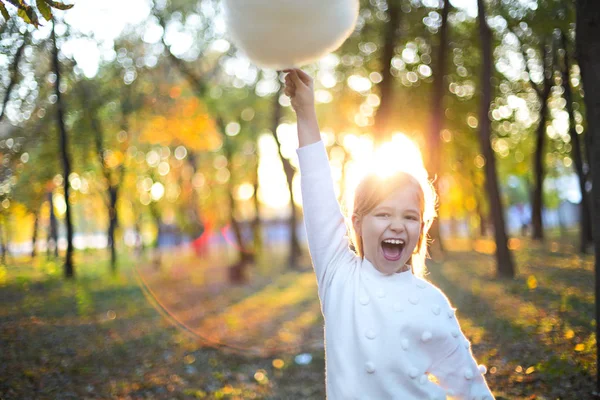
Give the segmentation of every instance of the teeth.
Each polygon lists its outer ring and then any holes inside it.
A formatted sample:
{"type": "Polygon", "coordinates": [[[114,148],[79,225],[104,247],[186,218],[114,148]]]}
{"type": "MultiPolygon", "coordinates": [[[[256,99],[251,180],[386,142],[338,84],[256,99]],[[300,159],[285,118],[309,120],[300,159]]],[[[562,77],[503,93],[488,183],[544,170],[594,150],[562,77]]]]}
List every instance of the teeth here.
{"type": "Polygon", "coordinates": [[[384,240],[385,243],[394,244],[404,244],[404,242],[403,240],[393,239],[388,239],[384,240]]]}

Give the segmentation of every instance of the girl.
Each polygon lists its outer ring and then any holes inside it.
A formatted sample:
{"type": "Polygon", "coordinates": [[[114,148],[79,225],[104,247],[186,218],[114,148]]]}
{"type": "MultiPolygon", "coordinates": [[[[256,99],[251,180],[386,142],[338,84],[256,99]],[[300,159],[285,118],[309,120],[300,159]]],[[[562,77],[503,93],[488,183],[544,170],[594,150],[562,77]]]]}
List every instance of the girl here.
{"type": "Polygon", "coordinates": [[[299,148],[297,152],[299,157],[304,214],[310,252],[317,278],[319,296],[325,321],[326,363],[326,392],[330,399],[412,400],[445,399],[492,400],[493,396],[484,379],[485,366],[478,367],[470,350],[470,344],[461,331],[455,312],[445,295],[434,285],[417,276],[423,272],[427,243],[426,235],[434,216],[434,194],[429,183],[422,184],[410,174],[398,172],[385,179],[370,174],[359,185],[355,194],[350,229],[356,254],[350,250],[345,222],[335,195],[326,151],[321,139],[314,106],[313,82],[310,76],[298,69],[287,70],[285,92],[290,98],[297,117],[299,148]]]}

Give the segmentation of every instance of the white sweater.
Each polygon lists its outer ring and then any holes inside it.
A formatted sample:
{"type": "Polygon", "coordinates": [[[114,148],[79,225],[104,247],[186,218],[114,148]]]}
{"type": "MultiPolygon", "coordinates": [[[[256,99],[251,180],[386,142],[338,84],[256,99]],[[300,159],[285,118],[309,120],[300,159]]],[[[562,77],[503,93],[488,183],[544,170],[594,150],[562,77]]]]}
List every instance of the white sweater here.
{"type": "Polygon", "coordinates": [[[328,399],[413,400],[445,399],[490,400],[494,398],[482,375],[486,371],[484,366],[478,367],[471,352],[469,342],[462,333],[453,308],[444,294],[434,285],[413,275],[411,271],[387,275],[380,273],[368,260],[357,257],[349,248],[346,225],[335,195],[325,146],[321,141],[296,150],[299,157],[304,215],[309,247],[318,283],[318,290],[325,322],[326,364],[326,390],[328,399]],[[437,378],[439,385],[428,378],[429,373],[437,378]]]}

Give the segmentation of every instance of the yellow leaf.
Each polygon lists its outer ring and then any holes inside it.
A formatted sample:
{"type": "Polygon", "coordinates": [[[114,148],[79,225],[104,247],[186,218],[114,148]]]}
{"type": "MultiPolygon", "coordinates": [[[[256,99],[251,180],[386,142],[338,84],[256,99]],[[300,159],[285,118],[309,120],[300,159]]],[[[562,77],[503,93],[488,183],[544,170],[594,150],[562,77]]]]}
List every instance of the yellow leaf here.
{"type": "Polygon", "coordinates": [[[530,374],[534,372],[535,370],[536,369],[532,366],[528,368],[527,369],[525,372],[526,374],[530,374]]]}
{"type": "Polygon", "coordinates": [[[585,349],[585,348],[584,344],[581,343],[576,345],[574,350],[578,352],[584,351],[585,349]]]}
{"type": "Polygon", "coordinates": [[[536,289],[538,285],[537,280],[534,275],[530,275],[527,279],[527,285],[530,290],[532,290],[536,289]]]}
{"type": "Polygon", "coordinates": [[[575,335],[573,330],[572,329],[568,329],[565,333],[564,337],[566,338],[564,339],[572,339],[575,335]]]}

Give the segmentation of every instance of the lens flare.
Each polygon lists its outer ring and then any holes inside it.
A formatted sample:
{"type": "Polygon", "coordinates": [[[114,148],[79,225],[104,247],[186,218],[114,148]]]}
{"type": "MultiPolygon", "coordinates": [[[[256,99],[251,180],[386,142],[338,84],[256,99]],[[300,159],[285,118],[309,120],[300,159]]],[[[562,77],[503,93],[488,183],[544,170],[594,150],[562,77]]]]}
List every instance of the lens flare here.
{"type": "MultiPolygon", "coordinates": [[[[321,316],[314,278],[312,272],[301,273],[277,269],[275,278],[272,267],[266,272],[262,263],[248,266],[249,280],[242,285],[231,281],[232,261],[232,250],[239,254],[241,250],[237,244],[230,225],[215,228],[210,221],[206,221],[204,233],[188,246],[184,245],[160,250],[153,254],[151,262],[134,263],[133,268],[138,285],[150,304],[168,321],[203,345],[249,356],[269,357],[321,349],[323,340],[321,316]],[[297,311],[302,303],[302,312],[297,311]]],[[[270,260],[278,265],[285,263],[277,257],[270,260]]]]}
{"type": "Polygon", "coordinates": [[[358,141],[353,137],[349,140],[344,141],[345,146],[352,155],[353,160],[347,164],[344,195],[346,207],[352,210],[352,200],[356,188],[365,176],[373,173],[383,177],[389,177],[398,172],[407,172],[421,182],[425,182],[429,179],[420,150],[416,143],[403,133],[398,132],[393,134],[391,140],[375,147],[372,142],[365,143],[369,138],[362,136],[358,141]]]}

